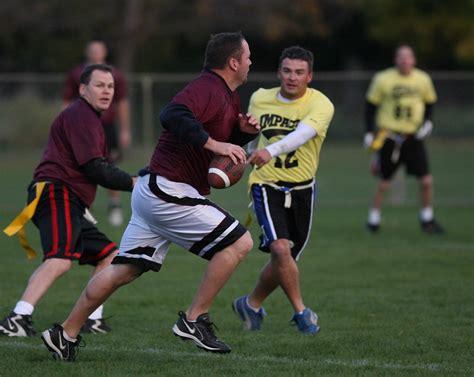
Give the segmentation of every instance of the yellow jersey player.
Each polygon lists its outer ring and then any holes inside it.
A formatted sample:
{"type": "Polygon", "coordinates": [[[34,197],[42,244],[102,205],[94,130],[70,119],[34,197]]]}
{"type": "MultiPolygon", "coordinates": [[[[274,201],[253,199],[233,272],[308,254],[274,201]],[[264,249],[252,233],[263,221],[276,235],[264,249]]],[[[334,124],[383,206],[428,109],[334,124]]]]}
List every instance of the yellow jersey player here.
{"type": "Polygon", "coordinates": [[[249,184],[256,216],[262,231],[260,249],[270,253],[270,259],[263,268],[255,287],[250,294],[237,298],[233,303],[233,309],[248,330],[259,330],[266,314],[262,306],[265,299],[279,286],[283,289],[294,310],[293,320],[303,334],[314,334],[319,332],[318,317],[312,310],[305,306],[301,295],[297,262],[309,238],[315,197],[315,176],[318,166],[320,153],[334,110],[332,103],[324,94],[307,86],[312,81],[313,53],[298,46],[294,46],[284,49],[280,57],[278,75],[281,83],[280,87],[269,89],[259,89],[251,97],[249,111],[260,122],[261,132],[257,150],[252,153],[248,161],[255,166],[249,178],[249,184]]]}
{"type": "Polygon", "coordinates": [[[422,206],[420,213],[421,228],[424,232],[435,234],[443,233],[444,229],[434,219],[432,202],[433,194],[433,179],[430,173],[427,155],[424,146],[423,140],[431,134],[433,125],[431,120],[433,105],[436,101],[437,97],[432,81],[428,74],[414,67],[417,61],[414,52],[410,46],[403,45],[397,48],[395,55],[395,67],[384,70],[376,74],[371,83],[367,93],[366,120],[367,131],[364,138],[364,145],[376,151],[373,167],[373,172],[380,177],[369,213],[367,226],[370,231],[377,232],[380,227],[383,196],[389,187],[391,178],[400,165],[405,165],[407,174],[417,177],[420,182],[422,206]],[[374,132],[377,126],[379,135],[374,138],[374,132]]]}

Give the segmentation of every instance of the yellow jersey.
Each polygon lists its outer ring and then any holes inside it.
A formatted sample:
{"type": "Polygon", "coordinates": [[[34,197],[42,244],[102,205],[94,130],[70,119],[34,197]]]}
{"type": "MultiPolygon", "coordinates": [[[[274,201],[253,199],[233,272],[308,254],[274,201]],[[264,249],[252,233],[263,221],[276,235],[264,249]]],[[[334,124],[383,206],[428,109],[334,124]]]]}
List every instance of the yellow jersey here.
{"type": "Polygon", "coordinates": [[[434,103],[437,99],[436,93],[430,76],[422,70],[414,69],[407,75],[403,75],[395,68],[390,68],[377,73],[374,77],[369,87],[366,100],[377,107],[376,121],[379,128],[407,134],[411,134],[415,133],[422,123],[424,118],[425,105],[434,103]]]}
{"type": "Polygon", "coordinates": [[[321,147],[326,136],[327,130],[334,113],[334,106],[324,94],[312,88],[308,88],[303,96],[293,101],[285,102],[278,98],[280,87],[269,89],[260,89],[253,93],[250,100],[249,111],[259,122],[261,130],[258,142],[258,150],[280,140],[295,129],[300,122],[312,127],[317,132],[316,136],[292,152],[274,157],[271,161],[259,169],[254,168],[249,177],[249,186],[255,183],[275,182],[279,181],[297,183],[313,179],[317,170],[321,147]]]}

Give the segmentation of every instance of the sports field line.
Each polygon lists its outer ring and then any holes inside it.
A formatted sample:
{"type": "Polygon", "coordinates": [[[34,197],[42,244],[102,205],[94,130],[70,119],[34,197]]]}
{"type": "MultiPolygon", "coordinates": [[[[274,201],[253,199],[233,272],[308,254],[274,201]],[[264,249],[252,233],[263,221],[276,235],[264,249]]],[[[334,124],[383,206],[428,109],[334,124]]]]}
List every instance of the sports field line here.
{"type": "MultiPolygon", "coordinates": [[[[469,373],[473,371],[469,369],[455,369],[451,367],[434,363],[424,364],[405,364],[393,362],[388,362],[366,359],[358,359],[346,360],[334,358],[317,359],[313,360],[282,357],[264,356],[266,355],[254,356],[232,353],[228,355],[218,355],[207,352],[181,352],[152,348],[134,348],[120,347],[111,349],[102,347],[92,346],[87,346],[84,351],[89,351],[109,353],[143,354],[151,354],[180,359],[184,357],[189,358],[210,359],[223,358],[232,360],[238,362],[253,362],[284,363],[282,364],[294,363],[311,367],[316,367],[325,364],[355,368],[367,367],[372,368],[396,370],[413,370],[439,372],[446,372],[469,373]]],[[[4,341],[0,341],[0,348],[17,349],[33,349],[37,350],[42,349],[47,352],[45,347],[41,345],[35,345],[18,342],[4,341]]],[[[82,357],[87,357],[83,353],[82,357]]]]}

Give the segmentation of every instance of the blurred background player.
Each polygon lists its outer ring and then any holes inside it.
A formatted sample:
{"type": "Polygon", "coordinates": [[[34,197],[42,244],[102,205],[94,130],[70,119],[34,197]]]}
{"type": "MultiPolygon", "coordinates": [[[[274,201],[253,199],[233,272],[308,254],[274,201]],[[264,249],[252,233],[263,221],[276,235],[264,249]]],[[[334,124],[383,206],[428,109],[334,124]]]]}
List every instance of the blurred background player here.
{"type": "Polygon", "coordinates": [[[436,102],[437,96],[431,79],[427,73],[416,68],[416,58],[413,50],[410,46],[402,45],[397,48],[395,54],[395,67],[377,73],[372,80],[367,93],[366,116],[366,133],[364,139],[364,146],[377,150],[373,164],[373,172],[380,177],[368,216],[367,226],[370,231],[375,232],[379,231],[381,220],[381,210],[384,194],[390,186],[391,179],[400,165],[405,165],[407,174],[416,176],[420,182],[422,208],[419,215],[422,230],[428,233],[440,234],[444,231],[442,226],[434,220],[433,205],[433,179],[429,169],[428,159],[423,140],[431,134],[433,126],[432,121],[433,104],[436,102]],[[377,127],[377,136],[373,136],[377,127]]]}
{"type": "Polygon", "coordinates": [[[279,286],[283,289],[293,308],[294,312],[292,319],[303,334],[313,334],[319,331],[317,315],[304,304],[300,290],[299,273],[297,262],[308,240],[311,228],[315,196],[315,176],[319,162],[319,154],[334,112],[334,107],[328,98],[320,92],[307,86],[312,81],[313,63],[313,53],[298,46],[294,46],[284,49],[280,57],[278,75],[281,83],[280,87],[269,89],[258,89],[250,99],[249,112],[259,120],[262,131],[258,143],[258,150],[254,151],[247,162],[256,165],[249,177],[249,185],[258,222],[263,232],[261,237],[260,250],[271,253],[269,262],[263,267],[256,285],[252,292],[247,296],[240,297],[233,302],[233,308],[248,330],[260,330],[265,312],[262,306],[265,299],[279,286]]]}
{"type": "MultiPolygon", "coordinates": [[[[123,151],[129,147],[131,143],[130,113],[125,76],[120,70],[113,68],[113,73],[115,84],[115,92],[112,104],[109,109],[103,112],[101,119],[105,132],[109,161],[115,164],[121,159],[123,151]],[[119,128],[117,132],[117,119],[119,128]]],[[[68,74],[64,90],[63,98],[65,107],[78,97],[79,80],[81,73],[86,66],[92,64],[105,64],[106,62],[108,51],[104,41],[93,40],[87,43],[85,50],[85,62],[74,67],[68,74]]],[[[119,191],[109,190],[108,221],[114,226],[120,226],[123,222],[123,217],[119,191]]]]}
{"type": "Polygon", "coordinates": [[[43,332],[43,340],[56,359],[74,360],[79,342],[78,333],[88,314],[105,301],[117,288],[134,280],[146,271],[160,271],[172,241],[209,262],[202,281],[191,303],[186,312],[179,312],[179,317],[173,328],[173,334],[185,340],[191,340],[199,347],[212,352],[226,353],[231,351],[229,346],[217,338],[208,311],[215,297],[253,246],[251,235],[236,219],[217,205],[204,197],[211,192],[207,179],[210,160],[216,155],[228,156],[235,162],[245,162],[245,152],[241,146],[255,138],[259,128],[255,118],[240,113],[240,100],[236,89],[246,81],[251,62],[249,46],[243,35],[239,33],[222,33],[212,36],[207,45],[203,72],[176,95],[162,112],[160,117],[164,130],[156,146],[148,168],[142,171],[132,194],[132,217],[122,238],[120,252],[110,265],[89,284],[64,323],[43,332]],[[60,349],[60,345],[65,345],[65,349],[60,349]]]}
{"type": "MultiPolygon", "coordinates": [[[[117,253],[117,246],[95,227],[93,218],[87,216],[87,210],[93,203],[98,185],[115,190],[132,191],[133,185],[132,177],[109,163],[106,159],[106,148],[103,128],[100,119],[100,114],[110,106],[114,92],[114,82],[111,68],[105,65],[88,65],[80,77],[80,97],[58,115],[51,126],[48,141],[41,160],[34,173],[34,178],[28,189],[28,203],[33,203],[33,221],[39,230],[44,254],[43,263],[34,271],[22,296],[11,313],[0,322],[0,333],[12,337],[23,337],[35,335],[32,320],[32,316],[35,306],[53,284],[57,280],[70,269],[74,260],[78,260],[80,265],[87,264],[95,266],[93,276],[106,267],[117,253]],[[35,206],[37,195],[40,199],[35,206]]],[[[83,332],[104,333],[111,329],[103,321],[102,305],[84,322],[83,332]]]]}

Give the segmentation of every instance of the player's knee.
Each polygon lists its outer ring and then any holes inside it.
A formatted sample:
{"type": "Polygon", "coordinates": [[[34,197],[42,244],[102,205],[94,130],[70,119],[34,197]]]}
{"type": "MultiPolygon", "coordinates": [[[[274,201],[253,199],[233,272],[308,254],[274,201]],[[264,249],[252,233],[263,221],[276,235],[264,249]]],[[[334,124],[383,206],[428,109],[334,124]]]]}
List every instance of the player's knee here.
{"type": "Polygon", "coordinates": [[[426,175],[421,178],[421,184],[423,188],[427,188],[431,187],[433,183],[433,179],[431,175],[426,175]]]}
{"type": "Polygon", "coordinates": [[[237,254],[240,260],[244,259],[253,247],[253,241],[249,231],[248,233],[248,231],[236,242],[235,247],[236,245],[237,254]]]}
{"type": "Polygon", "coordinates": [[[291,249],[289,240],[285,239],[280,239],[273,241],[270,246],[270,250],[271,252],[272,258],[286,258],[290,256],[291,256],[291,249]]]}
{"type": "Polygon", "coordinates": [[[381,182],[380,180],[379,186],[379,190],[383,192],[387,191],[389,189],[390,185],[390,181],[388,180],[382,180],[381,182]]]}
{"type": "Polygon", "coordinates": [[[48,265],[48,271],[54,271],[54,274],[58,277],[62,276],[64,274],[71,269],[72,265],[72,261],[68,259],[56,258],[50,258],[43,263],[48,265]]]}
{"type": "Polygon", "coordinates": [[[116,265],[112,265],[108,268],[113,270],[113,280],[117,287],[128,284],[138,278],[144,272],[143,268],[137,265],[133,264],[120,264],[116,265]]]}

